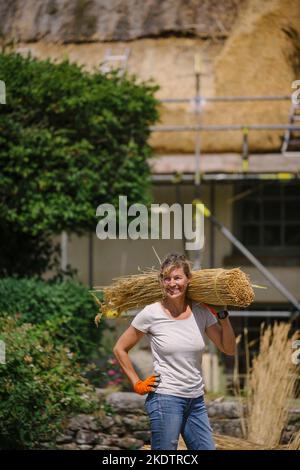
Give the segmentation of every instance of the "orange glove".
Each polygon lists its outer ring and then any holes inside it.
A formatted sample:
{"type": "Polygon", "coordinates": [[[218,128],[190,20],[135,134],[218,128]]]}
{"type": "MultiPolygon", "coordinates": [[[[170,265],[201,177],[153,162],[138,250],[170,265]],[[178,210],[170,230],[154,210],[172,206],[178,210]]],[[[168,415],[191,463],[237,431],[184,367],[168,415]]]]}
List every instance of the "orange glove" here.
{"type": "Polygon", "coordinates": [[[148,377],[144,380],[145,381],[140,380],[135,383],[134,386],[134,391],[139,394],[141,395],[146,394],[150,392],[155,390],[158,385],[159,381],[159,376],[157,375],[152,375],[148,377]]]}

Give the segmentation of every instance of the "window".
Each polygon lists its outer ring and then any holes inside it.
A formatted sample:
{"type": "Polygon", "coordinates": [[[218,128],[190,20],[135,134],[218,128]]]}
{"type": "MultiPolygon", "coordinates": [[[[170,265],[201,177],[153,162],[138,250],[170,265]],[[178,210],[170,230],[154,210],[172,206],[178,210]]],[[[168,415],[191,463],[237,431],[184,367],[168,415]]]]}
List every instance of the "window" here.
{"type": "Polygon", "coordinates": [[[245,183],[237,184],[235,189],[234,216],[234,227],[235,233],[241,242],[251,251],[257,255],[300,255],[300,182],[289,182],[285,183],[268,181],[257,183],[245,183]]]}

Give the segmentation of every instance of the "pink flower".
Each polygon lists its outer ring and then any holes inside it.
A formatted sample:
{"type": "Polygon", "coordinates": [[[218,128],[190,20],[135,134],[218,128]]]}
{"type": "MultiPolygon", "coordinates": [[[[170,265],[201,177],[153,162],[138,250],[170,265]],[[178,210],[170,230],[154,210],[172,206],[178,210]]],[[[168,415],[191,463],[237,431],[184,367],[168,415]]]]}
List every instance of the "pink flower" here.
{"type": "Polygon", "coordinates": [[[109,380],[108,385],[115,385],[115,382],[114,381],[110,381],[109,380]]]}
{"type": "Polygon", "coordinates": [[[119,377],[120,378],[116,378],[115,381],[118,383],[122,382],[123,379],[119,377]]]}
{"type": "Polygon", "coordinates": [[[116,371],[112,370],[114,369],[109,369],[111,370],[108,370],[107,374],[110,376],[112,376],[116,374],[116,371]]]}

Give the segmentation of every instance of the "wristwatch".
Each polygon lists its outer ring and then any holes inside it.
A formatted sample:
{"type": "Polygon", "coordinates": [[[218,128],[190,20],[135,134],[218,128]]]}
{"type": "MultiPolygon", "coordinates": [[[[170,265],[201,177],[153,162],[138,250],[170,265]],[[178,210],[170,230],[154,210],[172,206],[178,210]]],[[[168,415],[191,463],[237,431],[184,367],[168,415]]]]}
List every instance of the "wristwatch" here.
{"type": "Polygon", "coordinates": [[[229,314],[230,313],[226,310],[222,310],[218,312],[217,311],[217,316],[219,320],[223,320],[223,319],[227,318],[227,317],[229,314]]]}

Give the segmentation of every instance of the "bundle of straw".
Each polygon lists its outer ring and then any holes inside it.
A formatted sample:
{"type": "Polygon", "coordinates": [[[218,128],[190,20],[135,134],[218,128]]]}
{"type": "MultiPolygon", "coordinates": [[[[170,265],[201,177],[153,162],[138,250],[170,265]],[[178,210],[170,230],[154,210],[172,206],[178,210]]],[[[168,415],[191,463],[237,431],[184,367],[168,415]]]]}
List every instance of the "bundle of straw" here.
{"type": "Polygon", "coordinates": [[[243,308],[248,306],[254,301],[254,293],[248,276],[238,268],[228,270],[222,269],[209,269],[194,271],[187,293],[188,297],[198,302],[202,302],[214,305],[229,305],[243,308]]]}
{"type": "MultiPolygon", "coordinates": [[[[192,276],[187,293],[187,297],[199,303],[203,302],[212,305],[229,305],[243,308],[249,306],[252,302],[254,298],[254,293],[251,285],[248,276],[238,268],[228,270],[224,269],[206,269],[193,271],[192,276]]],[[[159,280],[159,271],[151,269],[141,274],[121,277],[114,279],[114,283],[110,286],[95,287],[94,291],[103,291],[104,297],[104,302],[98,301],[101,314],[107,315],[111,311],[115,312],[115,317],[126,311],[132,309],[138,309],[163,299],[163,292],[159,280]]]]}
{"type": "Polygon", "coordinates": [[[300,431],[299,431],[295,433],[295,434],[289,443],[287,447],[288,450],[300,450],[300,431]]]}
{"type": "MultiPolygon", "coordinates": [[[[214,433],[213,437],[217,450],[264,450],[268,449],[267,447],[262,445],[256,444],[247,440],[225,435],[218,434],[214,433]]],[[[182,437],[180,436],[178,444],[177,450],[187,450],[187,448],[182,437]]],[[[145,444],[141,450],[150,450],[151,446],[145,444]]]]}

